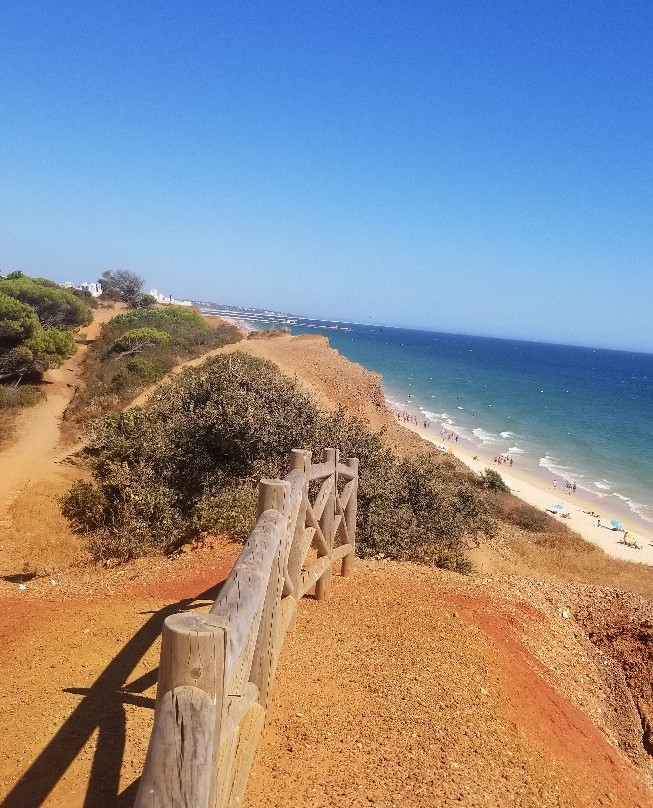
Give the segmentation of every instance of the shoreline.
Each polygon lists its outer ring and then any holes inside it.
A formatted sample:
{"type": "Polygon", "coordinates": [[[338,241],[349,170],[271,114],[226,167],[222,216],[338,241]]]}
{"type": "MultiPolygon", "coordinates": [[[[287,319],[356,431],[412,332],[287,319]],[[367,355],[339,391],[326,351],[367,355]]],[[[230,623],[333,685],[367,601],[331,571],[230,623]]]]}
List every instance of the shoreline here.
{"type": "MultiPolygon", "coordinates": [[[[617,559],[653,566],[653,529],[626,509],[615,507],[605,508],[599,499],[580,487],[572,494],[563,488],[559,477],[557,487],[532,471],[520,468],[518,459],[512,467],[494,463],[491,455],[461,436],[457,442],[440,437],[438,423],[438,433],[424,427],[397,418],[397,409],[386,400],[387,406],[399,424],[437,447],[443,446],[475,473],[482,473],[485,468],[493,469],[499,473],[517,497],[541,510],[551,509],[553,504],[561,504],[565,506],[561,513],[570,513],[569,518],[561,519],[562,523],[579,534],[584,539],[599,547],[607,554],[617,559]],[[628,531],[637,535],[637,542],[641,550],[623,544],[623,532],[610,527],[610,519],[618,519],[628,531]],[[601,518],[601,527],[597,523],[597,519],[586,511],[598,513],[601,518]]],[[[406,412],[416,416],[419,423],[425,419],[419,410],[405,408],[406,412]]],[[[445,427],[445,432],[456,432],[445,427]]]]}

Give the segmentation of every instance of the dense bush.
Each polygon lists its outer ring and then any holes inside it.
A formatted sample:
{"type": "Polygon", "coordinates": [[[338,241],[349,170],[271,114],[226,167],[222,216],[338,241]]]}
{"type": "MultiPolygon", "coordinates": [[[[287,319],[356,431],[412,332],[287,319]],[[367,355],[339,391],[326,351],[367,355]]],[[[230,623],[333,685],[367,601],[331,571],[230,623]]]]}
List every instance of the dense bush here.
{"type": "Polygon", "coordinates": [[[510,488],[504,481],[500,474],[495,470],[487,468],[481,474],[481,479],[483,487],[489,490],[507,493],[510,492],[510,488]]]}
{"type": "Polygon", "coordinates": [[[82,424],[118,409],[145,387],[156,382],[180,361],[199,355],[212,348],[238,341],[242,336],[236,328],[226,323],[212,328],[194,308],[174,307],[137,309],[115,317],[103,325],[99,338],[90,347],[84,363],[83,385],[66,414],[67,420],[82,424]]]}
{"type": "Polygon", "coordinates": [[[10,380],[19,382],[22,378],[41,374],[50,367],[56,367],[64,360],[75,353],[76,347],[72,335],[68,332],[55,327],[43,327],[36,310],[29,304],[1,291],[5,283],[17,283],[28,278],[22,278],[15,281],[0,281],[0,381],[10,380]]]}
{"type": "Polygon", "coordinates": [[[136,274],[127,270],[108,270],[103,272],[101,277],[98,281],[102,289],[102,299],[123,302],[133,308],[144,308],[152,305],[156,302],[153,296],[143,293],[144,280],[136,274]]]}
{"type": "Polygon", "coordinates": [[[44,329],[53,328],[64,330],[72,330],[90,324],[92,320],[92,313],[91,308],[72,292],[47,279],[23,276],[0,278],[0,292],[31,307],[35,311],[41,325],[44,329]]]}
{"type": "Polygon", "coordinates": [[[150,348],[167,343],[171,338],[169,334],[160,330],[149,327],[141,327],[126,331],[115,341],[111,347],[111,351],[119,356],[129,355],[142,352],[150,348]]]}
{"type": "Polygon", "coordinates": [[[94,556],[127,558],[156,550],[168,552],[198,531],[220,530],[243,538],[252,526],[257,481],[261,476],[284,477],[291,448],[309,448],[318,456],[325,446],[338,446],[343,454],[360,458],[357,547],[361,554],[427,560],[446,567],[465,571],[464,541],[491,527],[482,493],[458,474],[450,459],[434,454],[400,462],[386,447],[382,434],[371,432],[363,422],[342,412],[322,415],[296,383],[281,375],[273,364],[237,353],[183,373],[154,396],[145,410],[131,410],[101,421],[91,441],[94,485],[78,484],[65,499],[64,511],[78,529],[91,535],[94,556]]]}

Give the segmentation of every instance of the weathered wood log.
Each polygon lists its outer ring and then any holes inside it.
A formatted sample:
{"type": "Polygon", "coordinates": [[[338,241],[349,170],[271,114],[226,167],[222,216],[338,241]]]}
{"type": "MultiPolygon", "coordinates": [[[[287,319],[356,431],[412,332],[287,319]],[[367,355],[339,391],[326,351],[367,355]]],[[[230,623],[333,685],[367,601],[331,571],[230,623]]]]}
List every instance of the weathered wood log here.
{"type": "Polygon", "coordinates": [[[314,531],[312,539],[312,543],[313,545],[320,555],[328,555],[329,551],[329,545],[327,540],[318,521],[317,521],[310,505],[307,505],[306,514],[306,524],[314,531]]]}
{"type": "Polygon", "coordinates": [[[354,475],[352,481],[347,484],[353,486],[347,498],[345,505],[344,511],[347,539],[352,549],[351,554],[343,558],[341,575],[344,577],[350,577],[353,573],[355,554],[358,487],[359,477],[359,462],[358,458],[348,458],[346,462],[347,466],[354,475]]]}
{"type": "Polygon", "coordinates": [[[291,472],[299,470],[304,474],[304,482],[302,488],[302,495],[289,554],[288,567],[288,574],[295,590],[298,586],[300,573],[310,542],[307,544],[305,539],[306,513],[308,498],[308,477],[311,466],[311,452],[302,450],[293,450],[291,454],[291,472]]]}
{"type": "Polygon", "coordinates": [[[251,681],[246,687],[242,696],[228,697],[226,703],[225,717],[223,723],[219,746],[214,757],[216,762],[216,769],[217,776],[213,793],[214,801],[211,808],[225,808],[228,802],[238,763],[238,748],[242,724],[254,705],[262,710],[258,702],[258,689],[251,681]]]}
{"type": "Polygon", "coordinates": [[[200,689],[207,693],[221,715],[225,682],[225,673],[228,636],[229,631],[227,622],[211,615],[184,613],[177,613],[166,618],[163,627],[156,700],[158,704],[166,693],[178,687],[189,685],[200,689]]]}
{"type": "Polygon", "coordinates": [[[297,557],[291,555],[295,541],[303,532],[305,524],[307,499],[306,495],[308,483],[305,472],[299,469],[295,469],[290,471],[286,479],[291,485],[290,504],[290,512],[285,545],[283,597],[293,594],[296,585],[297,575],[297,569],[301,568],[301,561],[296,569],[297,557]]]}
{"type": "Polygon", "coordinates": [[[258,703],[252,705],[241,723],[235,755],[230,791],[227,802],[228,808],[241,808],[250,770],[263,727],[265,718],[265,711],[258,703]]]}
{"type": "MultiPolygon", "coordinates": [[[[329,448],[324,450],[324,464],[332,468],[333,483],[329,490],[329,495],[324,507],[319,523],[327,548],[327,553],[318,549],[318,557],[325,555],[329,558],[332,550],[335,532],[335,496],[337,489],[337,475],[338,449],[329,448]]],[[[318,601],[327,598],[331,592],[332,571],[330,563],[321,578],[315,584],[315,596],[318,601]]]]}
{"type": "MultiPolygon", "coordinates": [[[[265,710],[275,667],[273,657],[274,647],[275,623],[278,619],[278,612],[283,589],[284,573],[284,560],[287,554],[285,543],[288,539],[287,526],[280,540],[270,568],[267,587],[251,668],[250,679],[259,689],[259,702],[265,710]]],[[[279,505],[285,508],[289,500],[291,487],[289,482],[275,481],[262,481],[259,487],[259,514],[279,505]]]]}
{"type": "Polygon", "coordinates": [[[344,559],[348,557],[352,554],[353,550],[352,546],[349,544],[343,544],[333,550],[332,556],[332,564],[341,559],[344,559]]]}
{"type": "Polygon", "coordinates": [[[325,556],[318,559],[309,569],[302,572],[302,580],[298,591],[302,596],[323,576],[325,571],[330,568],[332,562],[330,556],[325,556]]]}
{"type": "Polygon", "coordinates": [[[348,481],[339,495],[338,498],[340,505],[343,510],[345,509],[354,490],[355,491],[356,479],[348,481]]]}
{"type": "Polygon", "coordinates": [[[357,473],[348,464],[348,459],[345,463],[339,462],[337,468],[339,476],[346,480],[350,481],[354,479],[357,473]]]}
{"type": "Polygon", "coordinates": [[[166,692],[161,698],[157,706],[151,738],[135,802],[135,808],[209,808],[214,768],[213,753],[216,737],[216,707],[211,697],[202,689],[190,686],[182,686],[166,692]]]}
{"type": "Polygon", "coordinates": [[[335,483],[334,476],[332,475],[324,480],[320,489],[311,507],[313,514],[316,520],[320,519],[323,513],[329,499],[333,492],[335,483]]]}
{"type": "Polygon", "coordinates": [[[312,481],[322,479],[331,476],[334,470],[333,464],[328,462],[324,462],[319,464],[312,463],[309,475],[309,480],[312,481]]]}
{"type": "Polygon", "coordinates": [[[282,538],[285,534],[287,525],[285,517],[275,510],[267,510],[258,519],[230,575],[223,585],[219,596],[212,608],[210,613],[229,622],[229,628],[226,676],[232,692],[238,692],[234,678],[237,671],[240,685],[244,685],[249,679],[250,668],[273,562],[278,553],[282,538]]]}

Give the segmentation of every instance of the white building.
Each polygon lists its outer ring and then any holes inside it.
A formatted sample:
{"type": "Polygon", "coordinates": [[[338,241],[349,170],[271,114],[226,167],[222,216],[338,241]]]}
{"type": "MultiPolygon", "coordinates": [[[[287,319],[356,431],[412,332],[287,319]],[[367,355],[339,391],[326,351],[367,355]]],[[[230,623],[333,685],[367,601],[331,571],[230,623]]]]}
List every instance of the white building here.
{"type": "Polygon", "coordinates": [[[182,306],[192,306],[191,301],[185,300],[178,300],[174,298],[170,295],[160,293],[157,289],[154,288],[149,291],[149,293],[157,302],[167,304],[182,306]]]}
{"type": "Polygon", "coordinates": [[[86,282],[79,284],[74,284],[70,282],[62,284],[66,288],[74,288],[74,289],[87,291],[94,297],[99,297],[102,293],[102,288],[100,284],[96,282],[86,282]]]}

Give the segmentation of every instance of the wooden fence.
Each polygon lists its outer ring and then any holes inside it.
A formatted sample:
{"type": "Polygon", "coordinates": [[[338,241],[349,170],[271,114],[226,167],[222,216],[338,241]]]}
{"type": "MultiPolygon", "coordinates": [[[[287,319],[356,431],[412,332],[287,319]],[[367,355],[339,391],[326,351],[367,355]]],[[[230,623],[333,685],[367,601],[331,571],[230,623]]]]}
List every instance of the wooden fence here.
{"type": "Polygon", "coordinates": [[[166,618],[163,630],[153,730],[134,808],[231,808],[241,805],[250,769],[263,725],[268,698],[286,631],[292,626],[299,599],[315,584],[316,599],[326,598],[331,590],[332,565],[341,558],[343,576],[351,575],[354,555],[359,460],[351,458],[341,463],[337,449],[326,449],[322,463],[313,464],[310,451],[292,450],[290,462],[291,470],[285,480],[261,480],[256,524],[209,614],[181,613],[166,618]],[[311,546],[317,551],[317,559],[306,564],[311,546]],[[312,503],[308,494],[321,483],[312,503]]]}

